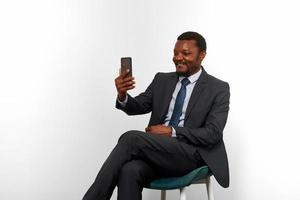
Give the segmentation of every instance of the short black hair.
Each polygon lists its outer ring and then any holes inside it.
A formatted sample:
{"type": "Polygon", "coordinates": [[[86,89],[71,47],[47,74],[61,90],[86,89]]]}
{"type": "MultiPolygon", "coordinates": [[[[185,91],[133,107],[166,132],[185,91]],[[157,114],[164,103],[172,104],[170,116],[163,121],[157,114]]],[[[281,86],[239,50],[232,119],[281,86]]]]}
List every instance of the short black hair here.
{"type": "Polygon", "coordinates": [[[206,42],[203,36],[196,32],[188,31],[183,33],[179,36],[178,36],[177,40],[195,40],[196,42],[196,44],[200,51],[206,51],[206,42]]]}

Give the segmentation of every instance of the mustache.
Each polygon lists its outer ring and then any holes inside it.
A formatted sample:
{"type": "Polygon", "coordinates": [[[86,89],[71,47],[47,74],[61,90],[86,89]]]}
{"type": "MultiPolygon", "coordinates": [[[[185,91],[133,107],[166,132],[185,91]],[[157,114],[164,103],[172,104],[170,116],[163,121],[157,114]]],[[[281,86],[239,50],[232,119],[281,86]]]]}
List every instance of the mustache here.
{"type": "Polygon", "coordinates": [[[186,65],[186,63],[184,62],[176,62],[175,65],[180,65],[181,64],[186,65]]]}

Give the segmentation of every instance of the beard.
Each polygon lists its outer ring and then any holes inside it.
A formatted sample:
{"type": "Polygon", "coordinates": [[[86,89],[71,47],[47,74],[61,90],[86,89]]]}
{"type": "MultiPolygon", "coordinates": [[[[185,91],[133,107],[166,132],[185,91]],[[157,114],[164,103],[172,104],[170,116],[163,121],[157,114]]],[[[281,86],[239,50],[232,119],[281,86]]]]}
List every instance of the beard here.
{"type": "Polygon", "coordinates": [[[187,77],[190,76],[190,67],[192,67],[187,64],[189,63],[183,62],[182,61],[180,62],[175,63],[176,73],[179,76],[187,77]]]}
{"type": "Polygon", "coordinates": [[[190,76],[188,74],[188,72],[180,72],[176,71],[176,73],[178,76],[182,76],[186,77],[190,76]]]}

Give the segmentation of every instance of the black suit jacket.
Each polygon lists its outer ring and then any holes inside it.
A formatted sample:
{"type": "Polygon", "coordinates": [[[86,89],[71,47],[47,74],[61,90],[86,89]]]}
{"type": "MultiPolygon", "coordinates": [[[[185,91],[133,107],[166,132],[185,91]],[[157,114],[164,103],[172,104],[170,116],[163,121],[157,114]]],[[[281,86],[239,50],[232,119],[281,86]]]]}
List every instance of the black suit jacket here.
{"type": "MultiPolygon", "coordinates": [[[[198,151],[211,170],[219,184],[224,187],[229,187],[229,172],[227,156],[223,140],[223,130],[227,119],[229,108],[229,99],[230,95],[228,83],[220,80],[210,75],[202,68],[202,72],[193,90],[190,98],[185,116],[184,127],[175,127],[177,137],[197,147],[198,151]]],[[[167,113],[174,89],[178,80],[178,75],[174,72],[169,73],[157,73],[151,84],[147,87],[146,91],[135,97],[128,96],[128,101],[124,109],[117,102],[115,106],[130,115],[144,114],[152,111],[149,125],[163,124],[167,113]]]]}

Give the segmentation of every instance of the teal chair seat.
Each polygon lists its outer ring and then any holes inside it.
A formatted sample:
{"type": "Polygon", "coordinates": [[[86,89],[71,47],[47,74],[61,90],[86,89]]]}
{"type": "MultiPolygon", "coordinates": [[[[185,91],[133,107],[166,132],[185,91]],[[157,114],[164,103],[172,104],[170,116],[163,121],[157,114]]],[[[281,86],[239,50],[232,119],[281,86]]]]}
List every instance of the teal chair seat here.
{"type": "Polygon", "coordinates": [[[167,190],[176,189],[180,189],[180,199],[186,200],[185,187],[186,187],[192,184],[194,184],[201,183],[206,184],[207,187],[208,199],[211,200],[213,199],[212,188],[210,182],[210,177],[212,174],[208,166],[203,166],[199,168],[198,168],[183,176],[179,177],[169,177],[157,179],[151,182],[151,183],[145,188],[162,190],[161,197],[162,200],[166,200],[166,195],[165,191],[167,190]]]}

